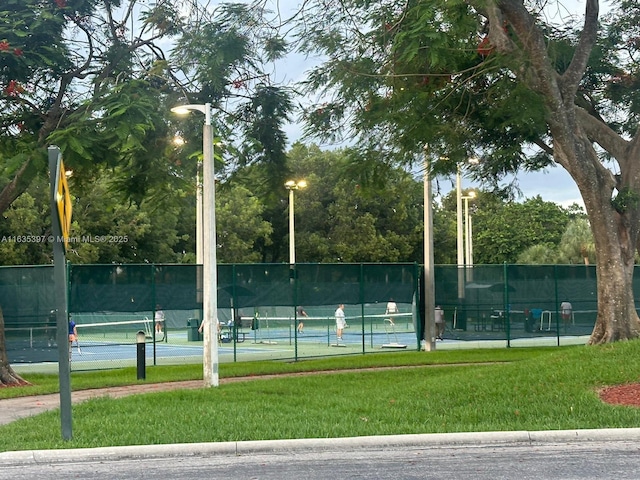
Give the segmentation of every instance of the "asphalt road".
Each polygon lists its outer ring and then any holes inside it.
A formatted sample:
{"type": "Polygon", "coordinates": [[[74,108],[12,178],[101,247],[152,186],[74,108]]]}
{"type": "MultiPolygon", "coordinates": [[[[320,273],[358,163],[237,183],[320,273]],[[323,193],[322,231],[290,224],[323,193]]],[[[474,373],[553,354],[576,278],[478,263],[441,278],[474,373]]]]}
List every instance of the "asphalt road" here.
{"type": "Polygon", "coordinates": [[[28,479],[51,480],[60,478],[89,480],[109,478],[124,479],[167,479],[178,480],[245,479],[278,480],[287,479],[324,480],[328,478],[345,479],[485,479],[489,480],[512,479],[574,479],[587,480],[618,479],[637,479],[640,462],[638,455],[640,447],[632,441],[611,441],[605,442],[549,443],[534,445],[519,444],[515,445],[409,446],[386,448],[353,448],[331,451],[288,451],[242,455],[217,454],[205,455],[169,456],[162,458],[133,458],[107,459],[59,463],[55,461],[22,465],[3,465],[0,471],[0,479],[28,479]]]}

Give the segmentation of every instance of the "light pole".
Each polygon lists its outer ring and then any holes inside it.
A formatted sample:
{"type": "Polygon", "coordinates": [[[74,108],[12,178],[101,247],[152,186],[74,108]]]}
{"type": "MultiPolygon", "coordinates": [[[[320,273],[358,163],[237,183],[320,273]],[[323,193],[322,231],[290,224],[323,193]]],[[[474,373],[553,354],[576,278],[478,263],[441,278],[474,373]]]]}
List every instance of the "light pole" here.
{"type": "MultiPolygon", "coordinates": [[[[215,181],[213,157],[213,141],[211,119],[211,104],[207,103],[203,105],[195,104],[184,105],[172,108],[171,111],[178,114],[186,114],[192,111],[197,111],[205,114],[205,121],[203,126],[202,201],[202,242],[198,237],[199,231],[196,232],[196,245],[200,242],[202,246],[203,286],[203,318],[204,326],[203,349],[203,378],[205,387],[218,386],[219,381],[217,329],[217,269],[216,246],[215,195],[215,181]]],[[[199,223],[196,219],[196,228],[199,223]]]]}
{"type": "Polygon", "coordinates": [[[285,183],[285,187],[289,192],[289,234],[290,238],[289,245],[289,260],[290,266],[294,266],[296,261],[295,256],[295,236],[294,213],[294,191],[305,188],[307,184],[305,180],[296,181],[290,180],[285,183]]]}
{"type": "Polygon", "coordinates": [[[424,145],[424,177],[423,181],[424,197],[424,243],[423,247],[424,253],[424,277],[423,281],[424,299],[424,330],[423,334],[424,346],[425,351],[433,351],[436,349],[435,312],[435,288],[433,279],[434,267],[433,228],[432,201],[432,189],[430,173],[430,162],[427,153],[428,146],[424,145]]]}
{"type": "MultiPolygon", "coordinates": [[[[463,218],[462,205],[461,166],[458,162],[456,172],[456,201],[457,223],[457,259],[458,281],[458,307],[454,324],[454,328],[462,327],[466,331],[466,313],[463,307],[465,296],[465,250],[464,241],[463,218]],[[462,315],[463,321],[459,325],[458,320],[458,315],[462,315]]],[[[468,160],[468,164],[475,164],[479,163],[479,159],[473,157],[468,160]]]]}
{"type": "MultiPolygon", "coordinates": [[[[464,272],[464,244],[463,223],[462,200],[461,175],[461,168],[458,162],[456,172],[456,205],[457,243],[457,260],[458,282],[458,303],[460,308],[462,299],[465,297],[464,272]]],[[[455,324],[454,328],[458,326],[455,324]]]]}
{"type": "Polygon", "coordinates": [[[462,200],[464,200],[465,232],[465,269],[467,273],[467,280],[471,280],[471,269],[473,265],[472,248],[472,236],[471,217],[469,211],[469,200],[476,197],[476,191],[470,191],[468,195],[462,196],[462,200]]]}

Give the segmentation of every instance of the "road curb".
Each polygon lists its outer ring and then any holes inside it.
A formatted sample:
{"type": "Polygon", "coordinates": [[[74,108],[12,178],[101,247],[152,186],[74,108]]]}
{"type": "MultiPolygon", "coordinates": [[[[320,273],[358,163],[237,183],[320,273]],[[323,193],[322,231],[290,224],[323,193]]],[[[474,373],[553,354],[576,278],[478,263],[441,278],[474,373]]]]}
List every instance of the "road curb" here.
{"type": "Polygon", "coordinates": [[[72,449],[16,451],[0,453],[0,466],[39,464],[54,464],[76,462],[114,461],[126,459],[143,459],[177,457],[228,455],[238,456],[254,454],[272,454],[302,451],[338,451],[342,452],[358,449],[378,449],[396,447],[430,448],[448,446],[498,446],[543,443],[567,443],[599,441],[640,441],[640,428],[623,428],[621,429],[588,429],[580,430],[481,432],[422,434],[337,438],[203,443],[130,446],[72,449]]]}

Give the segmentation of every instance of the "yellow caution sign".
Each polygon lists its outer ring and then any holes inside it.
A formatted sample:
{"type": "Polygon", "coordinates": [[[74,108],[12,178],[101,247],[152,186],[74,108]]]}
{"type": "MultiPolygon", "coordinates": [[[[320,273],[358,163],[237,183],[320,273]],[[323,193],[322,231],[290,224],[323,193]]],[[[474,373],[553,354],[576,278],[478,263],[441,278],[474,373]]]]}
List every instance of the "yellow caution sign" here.
{"type": "Polygon", "coordinates": [[[62,159],[60,159],[56,185],[56,201],[58,213],[58,217],[64,242],[65,250],[68,246],[69,237],[71,225],[72,211],[72,203],[66,176],[66,173],[62,159]]]}

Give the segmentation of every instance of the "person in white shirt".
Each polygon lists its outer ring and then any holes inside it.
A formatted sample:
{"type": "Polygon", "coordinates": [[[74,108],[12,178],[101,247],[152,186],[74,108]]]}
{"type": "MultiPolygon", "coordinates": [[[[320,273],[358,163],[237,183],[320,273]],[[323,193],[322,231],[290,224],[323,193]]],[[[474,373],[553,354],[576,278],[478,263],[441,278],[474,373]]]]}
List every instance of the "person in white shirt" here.
{"type": "MultiPolygon", "coordinates": [[[[385,313],[386,315],[399,313],[399,310],[397,305],[393,299],[392,297],[387,304],[385,313]]],[[[387,318],[387,320],[391,325],[394,325],[394,322],[393,317],[387,318]]]]}
{"type": "Polygon", "coordinates": [[[340,304],[335,312],[336,329],[337,335],[337,339],[342,341],[343,331],[346,325],[346,320],[344,310],[344,304],[340,304]]]}
{"type": "Polygon", "coordinates": [[[155,317],[155,327],[156,333],[162,333],[163,328],[165,319],[165,317],[164,313],[159,305],[156,306],[155,317]]]}
{"type": "Polygon", "coordinates": [[[572,307],[571,303],[567,301],[563,301],[560,306],[560,309],[561,317],[564,323],[569,323],[572,319],[572,307]]]}

